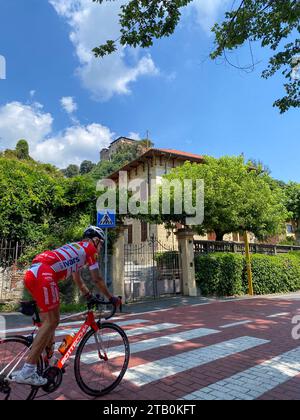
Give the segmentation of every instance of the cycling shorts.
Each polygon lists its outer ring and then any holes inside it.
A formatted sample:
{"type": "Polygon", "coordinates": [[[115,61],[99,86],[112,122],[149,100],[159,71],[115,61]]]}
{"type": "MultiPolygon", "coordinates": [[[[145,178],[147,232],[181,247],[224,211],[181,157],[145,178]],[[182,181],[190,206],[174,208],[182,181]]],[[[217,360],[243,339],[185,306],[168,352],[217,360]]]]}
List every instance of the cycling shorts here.
{"type": "Polygon", "coordinates": [[[59,308],[60,304],[58,283],[57,276],[55,272],[50,266],[45,264],[37,263],[32,266],[25,274],[24,282],[25,286],[31,294],[33,298],[36,302],[39,308],[42,313],[46,313],[54,310],[59,308]]]}

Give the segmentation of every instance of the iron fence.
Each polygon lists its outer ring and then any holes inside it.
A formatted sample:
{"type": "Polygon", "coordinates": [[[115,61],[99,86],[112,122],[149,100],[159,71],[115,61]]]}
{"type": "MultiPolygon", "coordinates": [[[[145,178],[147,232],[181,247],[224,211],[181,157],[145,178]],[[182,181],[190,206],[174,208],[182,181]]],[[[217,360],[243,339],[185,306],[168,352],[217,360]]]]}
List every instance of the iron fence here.
{"type": "MultiPolygon", "coordinates": [[[[219,252],[239,253],[244,254],[245,252],[245,244],[238,242],[231,242],[221,241],[223,242],[215,241],[194,241],[194,251],[196,256],[198,255],[219,252]]],[[[279,245],[263,244],[250,244],[250,249],[251,253],[256,254],[263,254],[270,255],[285,254],[291,251],[300,251],[300,246],[279,245]]]]}

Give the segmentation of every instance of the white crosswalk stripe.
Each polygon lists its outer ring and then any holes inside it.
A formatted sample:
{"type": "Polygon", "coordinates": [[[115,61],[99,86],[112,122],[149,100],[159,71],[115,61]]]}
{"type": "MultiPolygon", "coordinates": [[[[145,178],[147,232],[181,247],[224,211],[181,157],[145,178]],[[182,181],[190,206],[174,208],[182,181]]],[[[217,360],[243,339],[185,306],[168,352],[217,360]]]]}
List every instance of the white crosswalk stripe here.
{"type": "Polygon", "coordinates": [[[284,383],[288,380],[300,374],[300,346],[277,357],[246,370],[222,381],[217,382],[207,387],[203,388],[184,397],[181,399],[188,400],[253,400],[258,398],[267,392],[284,383]]]}
{"type": "MultiPolygon", "coordinates": [[[[199,328],[179,333],[172,334],[164,336],[141,341],[136,343],[131,344],[130,349],[131,354],[158,348],[178,343],[181,343],[190,340],[210,335],[219,333],[219,331],[210,329],[203,328],[199,328]]],[[[99,361],[98,352],[91,352],[85,353],[81,359],[82,363],[91,364],[95,363],[99,361]]],[[[123,347],[115,347],[110,349],[109,354],[109,359],[122,355],[123,347]]]]}
{"type": "Polygon", "coordinates": [[[253,337],[246,336],[235,339],[226,341],[210,346],[190,351],[184,353],[137,366],[129,369],[126,373],[125,379],[137,386],[142,386],[162,379],[212,362],[250,349],[261,345],[269,343],[269,341],[253,337]]]}

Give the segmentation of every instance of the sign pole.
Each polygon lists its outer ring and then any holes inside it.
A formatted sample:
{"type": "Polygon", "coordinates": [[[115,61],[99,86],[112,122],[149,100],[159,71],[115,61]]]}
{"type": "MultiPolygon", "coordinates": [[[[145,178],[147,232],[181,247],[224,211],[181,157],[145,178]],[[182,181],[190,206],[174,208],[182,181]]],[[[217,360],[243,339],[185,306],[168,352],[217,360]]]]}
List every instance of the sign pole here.
{"type": "Polygon", "coordinates": [[[108,281],[108,228],[106,228],[105,231],[105,283],[107,287],[108,281]]]}
{"type": "Polygon", "coordinates": [[[246,258],[247,271],[248,279],[249,295],[252,296],[254,295],[253,282],[252,268],[251,259],[250,249],[248,232],[246,230],[244,233],[245,250],[246,258]]]}
{"type": "Polygon", "coordinates": [[[105,230],[105,255],[104,257],[105,269],[104,280],[107,287],[108,284],[108,233],[108,229],[115,228],[116,226],[116,210],[104,209],[97,211],[97,226],[105,230]]]}

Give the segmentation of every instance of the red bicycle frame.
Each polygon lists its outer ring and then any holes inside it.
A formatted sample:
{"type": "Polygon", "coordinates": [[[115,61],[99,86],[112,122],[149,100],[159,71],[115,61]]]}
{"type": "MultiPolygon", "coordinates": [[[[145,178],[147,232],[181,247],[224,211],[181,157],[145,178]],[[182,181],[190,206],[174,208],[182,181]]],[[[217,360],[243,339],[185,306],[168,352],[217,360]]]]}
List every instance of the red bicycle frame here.
{"type": "Polygon", "coordinates": [[[71,345],[65,355],[58,361],[56,365],[59,369],[63,369],[64,366],[73,353],[77,346],[81,341],[84,336],[91,327],[95,332],[99,331],[99,328],[95,320],[94,313],[92,310],[88,311],[87,319],[74,338],[71,345]]]}

